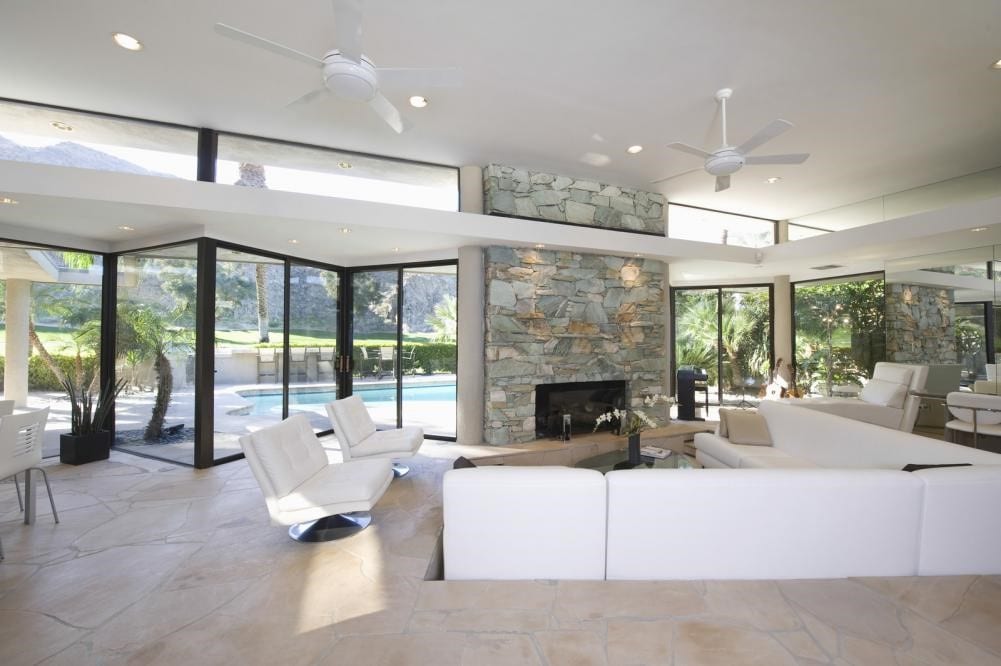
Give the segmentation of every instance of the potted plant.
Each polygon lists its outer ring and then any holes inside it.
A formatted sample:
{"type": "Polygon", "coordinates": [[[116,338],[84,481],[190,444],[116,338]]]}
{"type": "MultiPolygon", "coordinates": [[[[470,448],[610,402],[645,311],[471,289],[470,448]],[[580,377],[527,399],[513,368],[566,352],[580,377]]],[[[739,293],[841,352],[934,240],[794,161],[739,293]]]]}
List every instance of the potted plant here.
{"type": "Polygon", "coordinates": [[[66,379],[63,383],[71,404],[71,433],[60,435],[60,461],[66,464],[77,465],[98,460],[103,460],[109,457],[112,435],[105,427],[107,418],[114,406],[115,399],[127,383],[122,379],[115,385],[110,380],[102,387],[95,398],[89,389],[80,388],[72,381],[66,379]]]}
{"type": "MultiPolygon", "coordinates": [[[[618,420],[619,426],[618,434],[628,436],[628,463],[632,466],[640,465],[640,434],[645,427],[654,428],[658,425],[644,411],[637,409],[610,409],[604,413],[598,416],[595,421],[595,431],[604,423],[611,423],[618,420]]],[[[643,404],[648,407],[653,407],[657,402],[671,403],[672,399],[658,394],[644,397],[643,404]]]]}

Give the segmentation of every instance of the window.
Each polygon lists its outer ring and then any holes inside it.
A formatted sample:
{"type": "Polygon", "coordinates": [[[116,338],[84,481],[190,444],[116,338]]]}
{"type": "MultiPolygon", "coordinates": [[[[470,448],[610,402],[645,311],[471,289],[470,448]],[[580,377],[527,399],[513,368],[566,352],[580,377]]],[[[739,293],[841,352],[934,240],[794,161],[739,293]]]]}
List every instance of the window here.
{"type": "Polygon", "coordinates": [[[790,223],[788,225],[788,241],[795,241],[827,234],[832,232],[827,230],[790,223]]]}
{"type": "Polygon", "coordinates": [[[197,169],[197,132],[191,129],[13,102],[0,102],[0,159],[6,160],[195,180],[197,169]]]}
{"type": "Polygon", "coordinates": [[[253,138],[222,134],[218,140],[218,159],[216,165],[216,181],[225,184],[346,198],[452,211],[458,210],[458,171],[452,167],[408,162],[379,157],[253,138]]]}
{"type": "Polygon", "coordinates": [[[775,233],[776,225],[774,221],[675,204],[668,204],[668,213],[667,222],[669,238],[679,239],[755,248],[769,246],[775,244],[775,233]]]}

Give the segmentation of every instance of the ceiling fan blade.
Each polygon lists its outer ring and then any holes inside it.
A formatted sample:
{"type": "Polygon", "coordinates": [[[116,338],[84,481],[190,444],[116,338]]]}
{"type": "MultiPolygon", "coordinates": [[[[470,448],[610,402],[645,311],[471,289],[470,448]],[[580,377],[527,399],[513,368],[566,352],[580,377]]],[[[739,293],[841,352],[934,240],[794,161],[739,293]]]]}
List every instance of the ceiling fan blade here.
{"type": "Polygon", "coordinates": [[[706,159],[711,158],[711,154],[701,149],[679,142],[674,142],[667,145],[667,147],[683,152],[687,153],[706,159]]]}
{"type": "Polygon", "coordinates": [[[463,75],[461,70],[457,68],[413,68],[380,67],[376,68],[378,74],[380,85],[387,85],[393,87],[409,87],[417,89],[428,87],[460,87],[463,82],[463,75]]]}
{"type": "Polygon", "coordinates": [[[323,61],[312,56],[253,34],[222,23],[216,23],[214,27],[216,32],[223,36],[243,42],[249,45],[264,49],[285,57],[300,61],[315,66],[323,66],[323,61]]]}
{"type": "Polygon", "coordinates": [[[718,192],[723,191],[729,189],[730,185],[730,178],[729,174],[724,176],[717,176],[715,184],[715,191],[718,192]]]}
{"type": "Polygon", "coordinates": [[[758,156],[750,156],[745,158],[745,164],[753,165],[758,164],[802,164],[810,155],[806,153],[800,153],[798,154],[785,154],[758,156]]]}
{"type": "Polygon", "coordinates": [[[651,181],[651,184],[658,184],[670,181],[695,172],[701,172],[705,169],[701,168],[696,168],[694,169],[686,170],[686,171],[663,178],[657,180],[651,181]]]}
{"type": "Polygon", "coordinates": [[[309,104],[318,97],[329,92],[326,88],[319,88],[306,93],[298,98],[297,98],[286,104],[286,108],[309,104]]]}
{"type": "Polygon", "coordinates": [[[339,50],[341,55],[356,62],[360,61],[362,53],[361,41],[362,37],[362,0],[333,0],[335,24],[334,28],[335,48],[339,50]]]}
{"type": "Polygon", "coordinates": [[[738,151],[745,155],[759,146],[791,129],[794,125],[788,121],[780,119],[776,119],[767,125],[742,144],[736,148],[738,151]]]}
{"type": "Polygon", "coordinates": [[[381,92],[377,92],[375,96],[368,102],[372,108],[392,129],[398,133],[402,133],[405,128],[401,115],[397,109],[381,92]]]}

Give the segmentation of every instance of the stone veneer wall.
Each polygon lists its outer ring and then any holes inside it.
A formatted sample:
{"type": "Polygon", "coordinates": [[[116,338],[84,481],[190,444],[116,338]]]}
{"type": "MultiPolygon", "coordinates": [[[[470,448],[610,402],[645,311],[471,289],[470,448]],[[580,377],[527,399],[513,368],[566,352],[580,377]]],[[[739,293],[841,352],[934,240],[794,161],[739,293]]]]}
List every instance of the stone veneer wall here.
{"type": "Polygon", "coordinates": [[[491,164],[484,169],[484,186],[485,212],[612,229],[647,232],[665,235],[664,195],[559,175],[491,164]]]}
{"type": "MultiPolygon", "coordinates": [[[[627,380],[627,405],[640,406],[643,396],[665,392],[667,357],[665,330],[665,264],[655,260],[492,246],[486,249],[485,401],[484,438],[488,444],[512,444],[535,439],[535,385],[545,383],[606,380],[627,380]]],[[[666,409],[649,410],[650,416],[666,417],[666,409]]]]}
{"type": "Polygon", "coordinates": [[[887,360],[906,363],[956,363],[958,359],[955,332],[955,314],[954,295],[953,290],[898,283],[887,283],[886,288],[886,298],[887,360]]]}

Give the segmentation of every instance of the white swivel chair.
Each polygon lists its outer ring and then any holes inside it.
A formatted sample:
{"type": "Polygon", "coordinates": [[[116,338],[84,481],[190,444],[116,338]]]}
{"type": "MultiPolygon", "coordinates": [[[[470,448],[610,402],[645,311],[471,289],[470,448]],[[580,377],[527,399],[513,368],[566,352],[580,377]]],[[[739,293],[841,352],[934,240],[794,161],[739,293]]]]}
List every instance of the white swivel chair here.
{"type": "MultiPolygon", "coordinates": [[[[19,503],[22,510],[26,510],[25,502],[33,500],[27,493],[23,501],[17,482],[17,474],[30,470],[40,472],[47,489],[54,520],[57,524],[59,520],[46,470],[38,466],[42,459],[43,434],[49,412],[47,408],[16,414],[0,415],[0,478],[13,477],[19,503]]],[[[0,560],[3,559],[2,543],[0,543],[0,560]]]]}
{"type": "MultiPolygon", "coordinates": [[[[404,458],[413,457],[423,442],[424,435],[422,428],[414,426],[378,431],[370,417],[367,409],[359,396],[351,396],[327,404],[326,409],[340,444],[344,460],[371,458],[404,458]]],[[[394,461],[393,466],[394,476],[401,477],[408,473],[410,468],[394,461]]]]}
{"type": "Polygon", "coordinates": [[[261,488],[273,524],[290,526],[289,534],[292,539],[303,542],[318,542],[347,537],[367,527],[371,520],[369,512],[385,492],[394,477],[389,460],[364,460],[340,463],[330,463],[305,414],[297,414],[277,424],[239,438],[240,443],[253,473],[261,488]]]}

